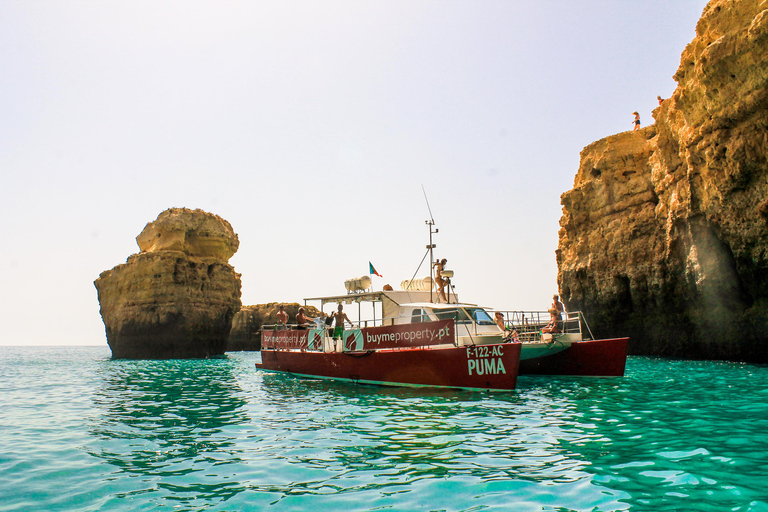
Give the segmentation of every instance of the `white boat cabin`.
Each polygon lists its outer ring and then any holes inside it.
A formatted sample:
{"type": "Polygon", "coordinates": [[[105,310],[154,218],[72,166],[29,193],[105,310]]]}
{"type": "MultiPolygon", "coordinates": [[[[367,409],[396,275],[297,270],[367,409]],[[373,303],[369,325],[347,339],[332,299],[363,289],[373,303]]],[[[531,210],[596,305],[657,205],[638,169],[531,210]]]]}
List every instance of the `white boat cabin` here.
{"type": "Polygon", "coordinates": [[[457,346],[494,344],[503,342],[504,332],[496,323],[486,309],[477,305],[460,303],[454,292],[448,295],[448,303],[436,302],[438,296],[434,291],[414,290],[391,290],[387,291],[367,292],[327,297],[307,298],[305,304],[309,301],[321,301],[321,309],[326,314],[332,314],[336,309],[325,311],[324,306],[328,304],[358,304],[359,328],[410,324],[453,319],[455,324],[457,346]],[[372,315],[364,320],[363,316],[363,303],[372,303],[372,315]]]}

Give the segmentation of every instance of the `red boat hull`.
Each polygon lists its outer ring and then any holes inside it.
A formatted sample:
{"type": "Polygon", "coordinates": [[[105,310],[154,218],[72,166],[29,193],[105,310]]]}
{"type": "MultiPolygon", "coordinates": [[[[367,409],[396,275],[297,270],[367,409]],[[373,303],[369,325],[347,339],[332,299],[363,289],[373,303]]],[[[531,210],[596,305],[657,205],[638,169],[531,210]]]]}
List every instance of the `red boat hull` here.
{"type": "Polygon", "coordinates": [[[625,372],[627,349],[629,338],[593,340],[575,342],[567,349],[554,354],[536,358],[521,360],[519,368],[519,374],[578,376],[623,376],[625,372]]]}
{"type": "Polygon", "coordinates": [[[403,386],[420,386],[494,390],[513,390],[516,385],[521,345],[516,343],[471,347],[421,348],[386,350],[331,352],[308,351],[297,349],[261,350],[262,363],[257,363],[256,368],[277,371],[306,376],[346,380],[363,383],[403,386]]]}

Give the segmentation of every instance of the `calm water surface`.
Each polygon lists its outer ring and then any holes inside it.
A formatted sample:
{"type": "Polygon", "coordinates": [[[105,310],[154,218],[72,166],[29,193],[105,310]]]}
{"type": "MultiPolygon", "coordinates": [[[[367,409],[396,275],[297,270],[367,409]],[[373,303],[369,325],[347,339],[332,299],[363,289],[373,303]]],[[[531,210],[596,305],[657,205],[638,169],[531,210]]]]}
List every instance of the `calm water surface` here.
{"type": "Polygon", "coordinates": [[[255,371],[256,353],[232,353],[223,359],[199,361],[115,361],[106,347],[1,347],[0,352],[0,511],[279,510],[614,511],[768,511],[768,366],[630,357],[625,378],[577,378],[519,377],[517,392],[497,394],[371,387],[296,378],[255,371]]]}

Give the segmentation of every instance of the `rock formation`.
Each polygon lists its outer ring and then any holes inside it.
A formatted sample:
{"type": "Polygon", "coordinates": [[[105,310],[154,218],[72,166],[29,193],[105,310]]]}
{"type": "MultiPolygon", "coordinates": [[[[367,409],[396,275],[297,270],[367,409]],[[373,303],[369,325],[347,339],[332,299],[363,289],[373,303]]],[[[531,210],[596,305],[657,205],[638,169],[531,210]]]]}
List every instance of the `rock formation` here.
{"type": "Polygon", "coordinates": [[[731,359],[768,363],[768,0],[713,0],[707,5],[696,28],[696,36],[683,52],[680,66],[674,77],[678,84],[675,93],[653,112],[656,124],[637,131],[613,135],[585,147],[572,190],[562,195],[563,212],[557,256],[559,289],[570,310],[584,310],[596,336],[631,335],[630,353],[696,358],[731,359]]]}
{"type": "MultiPolygon", "coordinates": [[[[232,322],[232,327],[226,347],[226,351],[259,351],[261,347],[261,339],[260,330],[263,325],[272,325],[277,323],[278,302],[265,304],[244,306],[236,313],[232,322]]],[[[288,324],[295,323],[298,310],[300,306],[298,303],[282,303],[288,316],[288,324]]],[[[312,306],[305,306],[306,315],[312,318],[319,316],[319,310],[312,306]]]]}
{"type": "Polygon", "coordinates": [[[223,354],[234,314],[240,309],[240,277],[227,262],[239,246],[238,238],[227,221],[215,215],[199,210],[173,208],[161,213],[155,221],[148,224],[137,238],[141,252],[130,256],[125,263],[102,273],[95,282],[108,341],[114,358],[202,358],[223,354]]]}

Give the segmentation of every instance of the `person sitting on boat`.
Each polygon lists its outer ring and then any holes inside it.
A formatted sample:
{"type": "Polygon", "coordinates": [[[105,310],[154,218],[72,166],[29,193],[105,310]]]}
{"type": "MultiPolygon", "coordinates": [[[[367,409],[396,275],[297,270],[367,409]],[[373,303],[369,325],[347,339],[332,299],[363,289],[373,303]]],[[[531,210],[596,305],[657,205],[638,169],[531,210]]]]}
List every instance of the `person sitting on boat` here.
{"type": "Polygon", "coordinates": [[[440,297],[443,303],[448,303],[445,293],[445,287],[448,281],[444,278],[443,278],[441,274],[448,260],[444,258],[434,263],[435,271],[435,283],[440,297]]]}
{"type": "Polygon", "coordinates": [[[503,313],[499,312],[495,312],[495,321],[501,330],[506,330],[506,325],[505,327],[503,313]]]}
{"type": "Polygon", "coordinates": [[[288,321],[288,315],[285,309],[285,305],[279,304],[279,310],[277,314],[277,329],[285,329],[288,321]]]}
{"type": "Polygon", "coordinates": [[[542,329],[542,333],[558,333],[562,332],[562,323],[563,315],[565,312],[565,308],[558,295],[553,295],[553,303],[548,311],[550,314],[550,321],[545,328],[542,329]]]}
{"type": "Polygon", "coordinates": [[[550,320],[548,324],[540,331],[543,333],[560,333],[559,322],[557,312],[554,308],[549,310],[550,316],[550,320]]]}
{"type": "Polygon", "coordinates": [[[306,316],[304,308],[300,307],[298,310],[297,317],[296,316],[297,329],[304,330],[308,329],[308,324],[314,321],[314,319],[306,316]]]}

